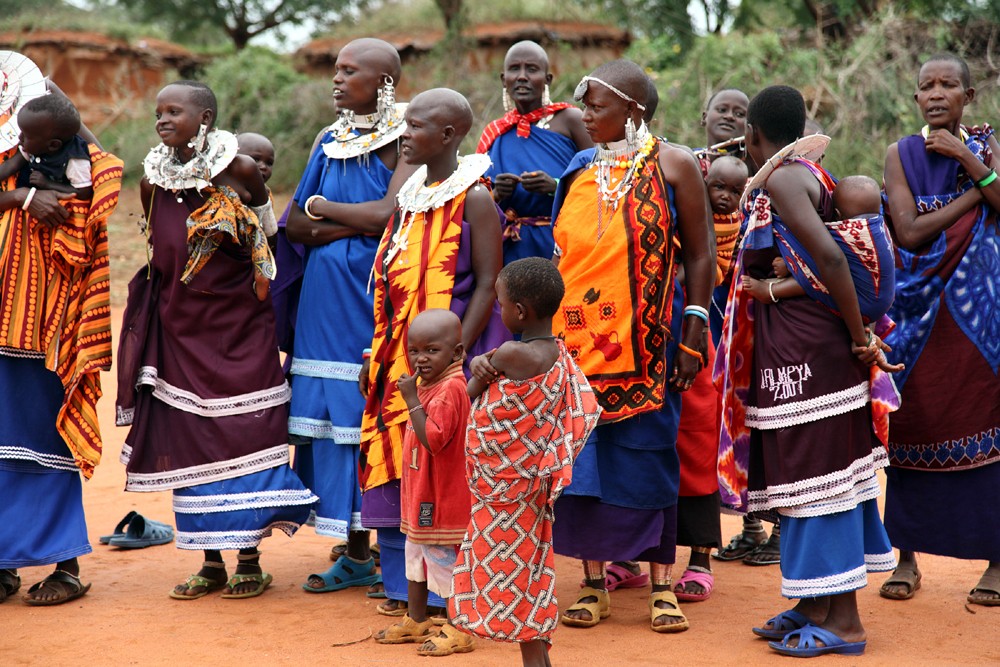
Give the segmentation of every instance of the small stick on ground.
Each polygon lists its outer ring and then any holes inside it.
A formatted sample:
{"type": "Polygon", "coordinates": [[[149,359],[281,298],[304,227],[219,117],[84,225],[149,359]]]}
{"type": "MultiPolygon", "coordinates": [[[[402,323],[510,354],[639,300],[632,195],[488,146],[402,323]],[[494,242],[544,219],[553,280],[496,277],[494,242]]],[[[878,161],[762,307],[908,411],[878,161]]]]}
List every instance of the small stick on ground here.
{"type": "Polygon", "coordinates": [[[373,635],[371,628],[369,628],[368,635],[360,639],[352,641],[341,643],[337,643],[331,644],[331,647],[342,647],[360,643],[366,641],[372,637],[373,635]]]}

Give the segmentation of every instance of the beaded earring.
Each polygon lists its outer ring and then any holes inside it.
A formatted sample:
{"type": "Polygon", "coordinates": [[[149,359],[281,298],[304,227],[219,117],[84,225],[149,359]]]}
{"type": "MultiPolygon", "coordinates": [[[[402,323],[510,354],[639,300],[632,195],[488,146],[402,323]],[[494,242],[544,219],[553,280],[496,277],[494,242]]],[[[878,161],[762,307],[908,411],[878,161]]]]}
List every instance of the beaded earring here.
{"type": "Polygon", "coordinates": [[[394,82],[391,76],[385,74],[385,80],[382,87],[377,91],[377,112],[382,119],[389,119],[394,111],[395,101],[395,95],[394,82]]]}
{"type": "Polygon", "coordinates": [[[625,128],[626,140],[629,150],[633,151],[637,149],[636,142],[637,130],[631,116],[629,116],[625,124],[625,128]]]}
{"type": "Polygon", "coordinates": [[[550,96],[550,89],[548,84],[545,84],[543,91],[542,100],[542,106],[548,106],[552,104],[550,96]]]}
{"type": "Polygon", "coordinates": [[[505,113],[511,111],[513,104],[511,99],[505,86],[504,87],[502,93],[502,100],[503,106],[505,113]]]}
{"type": "Polygon", "coordinates": [[[208,125],[204,122],[200,127],[197,136],[189,141],[188,147],[195,149],[195,151],[199,153],[204,152],[207,142],[208,125]]]}

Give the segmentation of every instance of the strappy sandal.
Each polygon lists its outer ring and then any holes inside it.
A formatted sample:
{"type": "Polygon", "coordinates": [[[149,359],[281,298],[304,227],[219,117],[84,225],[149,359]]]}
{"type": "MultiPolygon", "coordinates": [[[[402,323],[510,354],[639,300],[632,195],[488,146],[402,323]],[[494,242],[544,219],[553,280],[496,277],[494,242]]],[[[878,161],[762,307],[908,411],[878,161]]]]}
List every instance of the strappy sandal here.
{"type": "Polygon", "coordinates": [[[398,617],[405,616],[408,611],[408,602],[389,599],[386,599],[386,601],[381,603],[376,607],[376,611],[381,615],[389,617],[398,617]],[[387,609],[386,605],[393,602],[397,604],[395,609],[387,609]]]}
{"type": "Polygon", "coordinates": [[[760,531],[754,531],[750,533],[742,532],[732,537],[728,545],[719,549],[712,557],[721,561],[735,561],[744,559],[750,553],[759,547],[766,539],[758,541],[750,535],[759,535],[765,533],[762,527],[760,531]]]}
{"type": "Polygon", "coordinates": [[[1000,569],[996,568],[988,568],[983,575],[975,587],[970,593],[967,599],[969,603],[990,607],[995,606],[1000,606],[1000,598],[988,599],[974,598],[972,594],[978,591],[991,592],[1000,596],[1000,569]]]}
{"type": "MultiPolygon", "coordinates": [[[[173,589],[169,592],[169,596],[174,599],[181,600],[191,600],[198,599],[207,595],[214,590],[221,588],[224,585],[214,579],[207,578],[196,574],[191,574],[185,582],[188,590],[203,586],[206,590],[194,595],[189,595],[178,593],[173,589]]],[[[203,561],[202,568],[210,568],[225,569],[225,562],[203,561]]]]}
{"type": "Polygon", "coordinates": [[[902,569],[897,567],[892,574],[882,585],[879,590],[879,595],[887,599],[900,600],[907,600],[912,598],[917,590],[921,589],[921,582],[922,576],[920,572],[912,568],[902,569]],[[906,592],[902,593],[887,590],[885,586],[892,585],[899,585],[901,584],[907,586],[906,592]]]}
{"type": "Polygon", "coordinates": [[[585,587],[581,589],[576,603],[567,610],[567,612],[580,611],[587,611],[592,616],[590,620],[577,619],[569,617],[564,613],[561,617],[562,624],[574,627],[592,627],[611,615],[610,604],[610,596],[608,591],[595,589],[591,587],[585,587]],[[590,603],[583,603],[579,601],[588,597],[596,597],[598,601],[590,603]]]}
{"type": "MultiPolygon", "coordinates": [[[[245,599],[260,596],[273,580],[272,575],[262,572],[251,574],[235,574],[230,577],[226,585],[231,591],[241,584],[249,582],[254,582],[258,584],[257,588],[249,592],[237,594],[235,593],[224,593],[220,596],[225,599],[245,599]]],[[[258,551],[256,553],[250,554],[238,554],[237,559],[244,562],[251,561],[258,561],[262,552],[258,551]]]]}
{"type": "Polygon", "coordinates": [[[34,606],[50,606],[62,604],[76,599],[86,594],[91,589],[91,584],[83,585],[79,577],[63,570],[55,570],[53,573],[31,587],[22,599],[26,604],[34,606]],[[45,585],[61,595],[53,600],[41,600],[27,597],[41,590],[45,585]]]}
{"type": "Polygon", "coordinates": [[[21,586],[22,582],[20,577],[15,570],[9,569],[0,569],[0,603],[4,602],[8,597],[17,593],[21,586]]]}
{"type": "Polygon", "coordinates": [[[402,620],[398,623],[382,630],[374,635],[374,640],[381,644],[396,644],[422,642],[430,638],[433,630],[433,623],[429,618],[419,624],[405,613],[402,620]]]}
{"type": "Polygon", "coordinates": [[[674,588],[674,592],[678,600],[690,602],[703,601],[709,598],[714,588],[714,577],[711,569],[698,566],[689,565],[677,582],[674,588]],[[694,583],[700,585],[706,592],[698,594],[685,592],[687,583],[694,583]]]}
{"type": "Polygon", "coordinates": [[[112,534],[98,537],[101,544],[109,544],[111,539],[125,535],[125,529],[137,512],[133,510],[127,513],[123,519],[116,525],[112,534]]]}
{"type": "MultiPolygon", "coordinates": [[[[345,556],[347,553],[347,541],[342,541],[332,547],[329,556],[331,561],[336,562],[341,556],[345,556]]],[[[374,558],[376,567],[380,567],[380,547],[377,543],[370,546],[370,551],[373,558],[374,558]]]]}
{"type": "Polygon", "coordinates": [[[475,643],[473,637],[462,632],[450,624],[445,624],[438,635],[429,638],[418,648],[417,653],[423,656],[444,656],[456,653],[467,653],[473,651],[475,643]]]}
{"type": "Polygon", "coordinates": [[[756,635],[771,640],[781,641],[786,635],[811,623],[811,621],[808,617],[793,609],[789,609],[768,620],[765,625],[771,624],[771,629],[753,627],[752,632],[756,635]]]}
{"type": "Polygon", "coordinates": [[[333,566],[323,573],[311,574],[310,577],[316,577],[322,580],[325,585],[321,588],[313,588],[308,585],[308,581],[301,586],[306,592],[315,593],[323,593],[341,590],[350,587],[367,587],[379,580],[380,576],[375,571],[375,566],[373,557],[364,563],[358,563],[345,555],[340,558],[333,566]]]}
{"type": "Polygon", "coordinates": [[[681,610],[676,595],[670,590],[651,594],[648,603],[651,619],[651,628],[654,632],[663,633],[673,633],[685,631],[690,627],[690,624],[681,610]],[[665,616],[684,619],[682,622],[663,625],[655,625],[656,620],[665,616]],[[656,606],[656,602],[665,602],[673,607],[664,609],[656,606]]]}
{"type": "MultiPolygon", "coordinates": [[[[605,579],[606,589],[609,592],[613,591],[618,588],[638,588],[643,587],[649,582],[649,575],[645,572],[634,574],[628,569],[610,562],[606,568],[606,575],[605,579]]],[[[581,581],[580,586],[582,588],[587,584],[585,579],[581,581]]]]}
{"type": "Polygon", "coordinates": [[[743,565],[759,566],[763,566],[780,564],[780,534],[778,539],[774,540],[770,537],[761,543],[743,558],[743,565]]]}

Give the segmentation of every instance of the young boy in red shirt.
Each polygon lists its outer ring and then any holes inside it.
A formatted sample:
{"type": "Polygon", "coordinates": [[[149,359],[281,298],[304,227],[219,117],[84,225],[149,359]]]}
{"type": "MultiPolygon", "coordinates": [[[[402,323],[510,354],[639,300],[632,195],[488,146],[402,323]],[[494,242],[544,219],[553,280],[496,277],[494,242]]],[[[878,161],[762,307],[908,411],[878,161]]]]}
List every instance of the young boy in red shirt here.
{"type": "MultiPolygon", "coordinates": [[[[410,323],[407,335],[407,356],[414,375],[402,374],[397,384],[411,414],[403,439],[403,469],[401,491],[401,530],[406,536],[405,554],[408,585],[408,612],[401,622],[375,634],[376,642],[388,644],[422,642],[432,637],[433,622],[426,615],[428,589],[445,599],[450,597],[452,576],[458,548],[464,537],[471,513],[472,497],[465,480],[465,441],[471,406],[462,365],[465,356],[460,318],[448,309],[429,309],[418,314],[410,323]]],[[[436,643],[428,642],[419,648],[418,653],[431,655],[473,651],[474,640],[449,624],[442,628],[441,635],[448,648],[447,653],[440,653],[436,643]]]]}

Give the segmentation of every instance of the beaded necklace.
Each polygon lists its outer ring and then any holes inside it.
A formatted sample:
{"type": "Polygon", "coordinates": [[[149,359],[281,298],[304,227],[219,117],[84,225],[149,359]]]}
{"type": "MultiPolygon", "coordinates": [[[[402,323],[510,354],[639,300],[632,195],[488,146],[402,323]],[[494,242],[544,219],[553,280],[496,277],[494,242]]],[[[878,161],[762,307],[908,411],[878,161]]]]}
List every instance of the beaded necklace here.
{"type": "Polygon", "coordinates": [[[178,201],[183,201],[181,194],[183,190],[194,189],[199,191],[212,184],[210,180],[227,168],[235,158],[238,152],[238,144],[236,136],[227,131],[214,129],[207,134],[204,149],[195,151],[193,156],[186,164],[179,161],[175,149],[168,147],[161,143],[151,149],[144,160],[144,171],[149,183],[175,193],[178,201]]]}
{"type": "Polygon", "coordinates": [[[598,225],[597,236],[598,242],[610,226],[611,221],[619,206],[621,199],[632,189],[641,170],[656,141],[643,123],[636,132],[636,140],[630,144],[627,140],[618,141],[599,145],[596,149],[592,163],[597,165],[595,180],[598,192],[598,225]],[[621,179],[616,181],[615,168],[626,170],[621,179]],[[607,216],[607,226],[603,223],[607,216]]]}
{"type": "Polygon", "coordinates": [[[369,153],[398,139],[406,127],[404,117],[407,104],[399,102],[386,112],[358,116],[351,112],[344,113],[328,130],[333,135],[332,139],[323,145],[323,150],[327,157],[341,160],[358,157],[368,165],[369,153]],[[370,130],[372,132],[360,133],[359,130],[370,130]]]}

